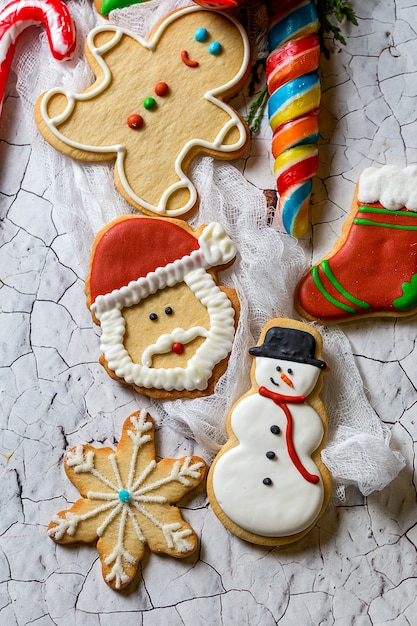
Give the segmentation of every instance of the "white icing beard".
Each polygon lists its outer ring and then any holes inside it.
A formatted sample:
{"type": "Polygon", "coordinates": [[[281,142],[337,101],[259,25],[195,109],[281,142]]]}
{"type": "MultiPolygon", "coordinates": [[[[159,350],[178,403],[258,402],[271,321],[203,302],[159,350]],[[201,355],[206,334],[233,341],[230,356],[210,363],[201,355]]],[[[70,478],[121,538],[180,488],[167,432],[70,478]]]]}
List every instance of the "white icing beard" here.
{"type": "Polygon", "coordinates": [[[234,310],[227,296],[216,284],[211,275],[202,268],[187,273],[183,279],[197,298],[207,309],[210,321],[210,329],[205,340],[198,348],[185,367],[165,368],[155,368],[142,364],[134,363],[124,346],[125,321],[121,312],[123,304],[119,303],[117,307],[107,311],[97,312],[96,315],[100,322],[102,333],[100,346],[109,368],[120,378],[130,384],[148,389],[163,389],[167,391],[202,391],[206,389],[215,365],[225,358],[231,350],[234,336],[234,310]]]}

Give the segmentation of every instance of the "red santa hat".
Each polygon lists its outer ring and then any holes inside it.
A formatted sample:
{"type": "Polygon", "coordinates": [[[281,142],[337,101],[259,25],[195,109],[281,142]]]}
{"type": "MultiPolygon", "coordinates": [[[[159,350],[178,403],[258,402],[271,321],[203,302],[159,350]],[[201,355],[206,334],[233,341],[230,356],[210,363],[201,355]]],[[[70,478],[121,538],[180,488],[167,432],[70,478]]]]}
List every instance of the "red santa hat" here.
{"type": "Polygon", "coordinates": [[[130,216],[125,218],[116,220],[98,236],[94,246],[89,278],[91,309],[95,314],[123,306],[129,306],[166,285],[172,286],[182,281],[188,272],[198,268],[207,268],[228,264],[236,254],[235,246],[220,224],[215,222],[206,225],[198,239],[181,223],[165,219],[137,216],[130,216]]]}

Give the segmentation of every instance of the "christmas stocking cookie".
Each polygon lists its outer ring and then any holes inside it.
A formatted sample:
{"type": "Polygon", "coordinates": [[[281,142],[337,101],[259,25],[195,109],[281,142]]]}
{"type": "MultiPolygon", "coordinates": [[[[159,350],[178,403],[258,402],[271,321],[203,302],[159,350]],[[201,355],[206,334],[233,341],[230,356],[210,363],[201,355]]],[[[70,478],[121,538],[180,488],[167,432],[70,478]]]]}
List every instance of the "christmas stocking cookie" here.
{"type": "Polygon", "coordinates": [[[296,308],[307,319],[329,322],[337,322],[374,315],[385,316],[403,316],[415,313],[417,305],[417,166],[402,168],[395,166],[386,166],[379,168],[368,168],[361,174],[350,215],[344,226],[340,237],[330,254],[309,270],[299,283],[296,292],[296,308]]]}
{"type": "Polygon", "coordinates": [[[204,460],[194,456],[177,459],[166,459],[156,462],[155,455],[153,422],[149,414],[143,410],[131,415],[125,422],[117,449],[95,448],[89,445],[79,445],[67,452],[64,465],[67,476],[80,492],[81,498],[70,508],[55,515],[49,525],[48,534],[56,543],[65,544],[78,542],[97,543],[104,579],[108,585],[117,590],[124,588],[133,580],[147,545],[154,552],[181,558],[191,555],[197,549],[197,538],[192,528],[183,520],[180,510],[173,505],[203,480],[206,470],[204,460]]]}
{"type": "Polygon", "coordinates": [[[210,394],[218,379],[225,370],[232,346],[237,319],[238,301],[234,290],[218,286],[217,272],[233,263],[236,252],[235,246],[219,223],[211,223],[195,231],[183,221],[134,215],[129,215],[116,219],[100,231],[94,242],[91,259],[90,272],[86,281],[87,302],[95,320],[101,327],[102,363],[113,378],[131,385],[140,393],[159,398],[193,397],[210,394]]]}
{"type": "Polygon", "coordinates": [[[321,337],[317,331],[305,324],[287,319],[274,319],[263,329],[258,345],[248,351],[254,358],[251,373],[251,389],[234,404],[227,420],[228,440],[215,459],[209,473],[207,490],[214,511],[224,525],[239,537],[256,544],[273,546],[286,545],[303,537],[314,525],[326,507],[329,498],[331,482],[330,474],[321,460],[320,452],[325,443],[327,431],[327,415],[318,394],[321,388],[321,376],[327,365],[321,358],[321,337]]]}
{"type": "Polygon", "coordinates": [[[195,188],[187,174],[191,161],[199,152],[223,159],[232,159],[242,154],[249,141],[247,128],[241,117],[223,101],[237,92],[244,83],[250,69],[249,43],[244,29],[233,17],[195,7],[186,7],[167,16],[158,26],[148,41],[115,25],[100,26],[91,31],[86,41],[86,57],[98,79],[84,93],[74,93],[61,88],[54,88],[41,96],[36,105],[35,116],[39,129],[48,142],[61,152],[76,159],[91,161],[115,161],[115,185],[130,204],[147,214],[174,217],[186,217],[197,207],[197,196],[195,188]]]}

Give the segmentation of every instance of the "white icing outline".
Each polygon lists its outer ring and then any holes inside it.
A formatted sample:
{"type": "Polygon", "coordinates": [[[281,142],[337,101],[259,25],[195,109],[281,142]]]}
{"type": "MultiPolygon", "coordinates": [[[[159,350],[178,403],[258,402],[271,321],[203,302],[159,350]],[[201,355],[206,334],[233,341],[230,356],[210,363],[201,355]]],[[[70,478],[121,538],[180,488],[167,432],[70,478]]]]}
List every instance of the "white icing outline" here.
{"type": "Polygon", "coordinates": [[[208,336],[188,361],[186,367],[164,368],[147,367],[133,362],[123,343],[125,331],[125,321],[121,312],[122,304],[110,310],[94,312],[100,322],[102,333],[100,346],[108,367],[121,379],[130,384],[148,389],[163,389],[167,391],[204,391],[207,387],[215,365],[225,358],[231,350],[235,331],[234,322],[235,313],[231,303],[225,292],[220,289],[210,274],[200,267],[187,273],[182,279],[189,287],[197,298],[207,309],[210,320],[208,336]]]}
{"type": "Polygon", "coordinates": [[[43,120],[51,133],[59,140],[72,148],[101,154],[116,153],[116,167],[120,182],[125,192],[135,203],[156,214],[173,217],[185,214],[191,210],[197,201],[197,192],[192,182],[182,170],[182,162],[191,149],[196,147],[228,153],[238,150],[245,145],[247,138],[246,126],[235,111],[216,96],[228,90],[240,81],[247,70],[250,57],[250,47],[248,38],[242,25],[230,15],[222,14],[224,18],[229,19],[237,28],[241,36],[244,49],[243,61],[239,72],[229,81],[221,86],[206,92],[204,98],[227,113],[231,119],[221,129],[213,142],[196,139],[188,141],[178,155],[175,162],[175,172],[180,180],[165,190],[157,206],[149,203],[137,195],[130,186],[124,172],[123,165],[127,149],[121,144],[103,147],[91,146],[74,141],[65,137],[56,127],[71,116],[76,101],[92,100],[109,86],[112,76],[110,69],[100,56],[118,43],[123,35],[127,35],[152,52],[156,49],[161,34],[173,21],[185,14],[206,9],[197,6],[183,8],[167,16],[156,30],[149,41],[126,29],[115,25],[107,25],[94,28],[87,37],[87,43],[92,55],[103,72],[103,81],[90,91],[78,94],[58,88],[54,88],[45,93],[40,101],[40,112],[43,120]],[[53,118],[48,118],[47,105],[51,97],[57,94],[62,94],[67,98],[68,103],[63,113],[53,118]],[[165,209],[166,204],[170,195],[182,188],[187,188],[191,196],[185,205],[177,209],[165,209]],[[97,48],[92,41],[99,32],[115,32],[114,37],[104,45],[97,48]],[[241,137],[236,143],[225,146],[222,143],[228,132],[234,127],[238,128],[241,137]]]}

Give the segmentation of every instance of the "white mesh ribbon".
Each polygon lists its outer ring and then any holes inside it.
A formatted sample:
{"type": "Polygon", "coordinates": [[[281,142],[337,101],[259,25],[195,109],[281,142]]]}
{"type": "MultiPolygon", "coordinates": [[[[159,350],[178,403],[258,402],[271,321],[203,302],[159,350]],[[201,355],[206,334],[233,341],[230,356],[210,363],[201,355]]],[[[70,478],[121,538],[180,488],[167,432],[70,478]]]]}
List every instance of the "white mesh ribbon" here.
{"type": "MultiPolygon", "coordinates": [[[[165,422],[182,434],[193,437],[207,452],[207,456],[214,454],[225,440],[225,417],[232,404],[248,388],[251,359],[246,351],[256,343],[265,323],[275,316],[294,317],[293,296],[296,280],[308,266],[304,253],[295,241],[267,226],[265,203],[262,192],[249,183],[232,164],[216,162],[206,156],[195,161],[191,173],[199,193],[201,202],[199,212],[191,222],[194,227],[203,223],[220,222],[238,247],[236,263],[221,275],[221,283],[237,290],[241,307],[239,324],[227,371],[217,385],[213,395],[202,399],[153,402],[165,422]]],[[[87,31],[104,21],[97,13],[89,0],[68,0],[68,5],[77,27],[78,43],[74,60],[61,64],[52,58],[44,32],[39,29],[39,37],[22,35],[15,58],[14,66],[19,78],[17,88],[22,101],[32,144],[33,156],[37,163],[43,163],[45,177],[49,186],[47,193],[72,236],[79,261],[87,274],[91,247],[94,236],[100,228],[118,215],[131,212],[131,208],[115,189],[113,179],[113,164],[89,164],[75,161],[54,150],[40,137],[33,120],[33,107],[39,95],[49,88],[62,85],[81,92],[94,81],[83,53],[83,45],[87,31]]],[[[329,439],[323,457],[333,475],[337,495],[343,499],[345,485],[354,484],[365,495],[382,488],[392,480],[403,466],[402,457],[389,448],[390,434],[367,401],[348,341],[338,328],[319,328],[324,337],[324,357],[331,367],[331,372],[326,374],[323,397],[329,416],[329,439]]],[[[123,10],[112,12],[109,20],[133,29],[140,35],[147,36],[157,22],[170,10],[193,3],[187,0],[152,0],[123,10]]]]}

